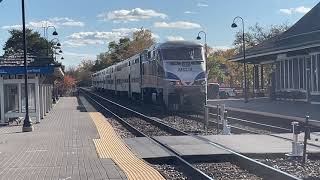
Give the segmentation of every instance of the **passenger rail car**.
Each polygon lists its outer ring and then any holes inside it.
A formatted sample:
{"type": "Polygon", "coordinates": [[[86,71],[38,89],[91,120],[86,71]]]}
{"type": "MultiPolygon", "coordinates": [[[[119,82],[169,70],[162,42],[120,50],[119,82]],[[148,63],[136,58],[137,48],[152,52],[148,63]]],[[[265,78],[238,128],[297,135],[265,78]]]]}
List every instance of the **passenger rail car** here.
{"type": "Polygon", "coordinates": [[[140,99],[147,102],[152,102],[158,104],[164,104],[167,108],[172,109],[180,108],[185,105],[190,107],[195,106],[199,107],[199,105],[204,103],[205,97],[205,85],[206,85],[204,48],[201,44],[185,41],[170,41],[163,43],[155,44],[141,53],[131,57],[123,61],[93,74],[92,77],[92,84],[95,89],[105,91],[119,95],[124,95],[134,99],[140,99]]]}

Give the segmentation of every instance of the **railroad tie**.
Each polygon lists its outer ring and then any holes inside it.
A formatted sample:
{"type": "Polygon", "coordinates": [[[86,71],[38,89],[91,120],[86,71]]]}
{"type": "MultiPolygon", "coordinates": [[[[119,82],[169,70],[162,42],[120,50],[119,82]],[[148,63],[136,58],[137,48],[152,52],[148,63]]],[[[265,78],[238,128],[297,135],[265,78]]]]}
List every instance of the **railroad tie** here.
{"type": "Polygon", "coordinates": [[[95,112],[89,112],[90,116],[97,128],[98,132],[100,136],[100,139],[93,139],[97,152],[100,158],[109,158],[113,160],[122,170],[126,175],[129,180],[164,180],[164,177],[156,170],[143,160],[139,158],[127,147],[123,141],[114,130],[112,126],[105,118],[101,113],[95,112]]]}

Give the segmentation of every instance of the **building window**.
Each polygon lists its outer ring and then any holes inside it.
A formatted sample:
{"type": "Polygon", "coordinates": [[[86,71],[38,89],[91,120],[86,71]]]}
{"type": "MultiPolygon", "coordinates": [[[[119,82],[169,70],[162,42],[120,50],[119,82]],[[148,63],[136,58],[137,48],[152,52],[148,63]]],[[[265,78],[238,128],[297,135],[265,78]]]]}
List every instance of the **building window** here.
{"type": "Polygon", "coordinates": [[[281,76],[281,72],[280,68],[281,66],[281,62],[276,62],[276,89],[279,90],[281,89],[281,82],[280,78],[281,76]]]}
{"type": "Polygon", "coordinates": [[[287,70],[289,70],[288,66],[289,68],[289,64],[288,60],[285,60],[284,67],[285,65],[284,70],[284,88],[287,89],[289,88],[289,83],[288,78],[289,80],[289,71],[287,70]]]}
{"type": "Polygon", "coordinates": [[[317,57],[316,55],[312,55],[311,60],[311,90],[312,92],[316,92],[318,90],[317,87],[317,70],[316,72],[317,66],[317,57]]]}
{"type": "Polygon", "coordinates": [[[316,69],[317,73],[316,72],[317,75],[317,81],[318,79],[317,84],[318,92],[320,92],[320,54],[318,54],[317,57],[317,71],[316,69]]]}
{"type": "Polygon", "coordinates": [[[293,84],[294,84],[293,88],[295,89],[299,89],[299,71],[298,62],[299,64],[298,60],[299,60],[298,58],[294,58],[293,61],[293,84]]]}

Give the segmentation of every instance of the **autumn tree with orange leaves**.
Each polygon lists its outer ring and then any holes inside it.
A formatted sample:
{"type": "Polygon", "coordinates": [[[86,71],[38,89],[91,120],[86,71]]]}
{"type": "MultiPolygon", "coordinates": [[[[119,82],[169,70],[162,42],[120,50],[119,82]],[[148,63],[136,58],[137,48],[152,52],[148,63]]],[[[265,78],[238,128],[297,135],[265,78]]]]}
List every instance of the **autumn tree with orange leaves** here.
{"type": "Polygon", "coordinates": [[[63,79],[63,80],[57,82],[56,86],[58,87],[59,91],[63,94],[68,94],[72,92],[72,91],[76,86],[76,82],[75,78],[74,78],[70,76],[66,75],[63,79]]]}

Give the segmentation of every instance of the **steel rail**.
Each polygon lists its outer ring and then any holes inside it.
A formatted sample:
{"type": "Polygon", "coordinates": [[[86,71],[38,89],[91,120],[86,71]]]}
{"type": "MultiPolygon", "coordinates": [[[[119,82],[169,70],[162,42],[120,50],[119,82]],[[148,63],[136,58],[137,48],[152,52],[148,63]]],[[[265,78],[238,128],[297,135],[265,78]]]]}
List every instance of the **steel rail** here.
{"type": "MultiPolygon", "coordinates": [[[[201,140],[211,145],[221,149],[229,152],[235,156],[237,157],[238,161],[242,168],[244,168],[263,178],[270,179],[285,179],[283,180],[290,179],[300,179],[290,174],[257,161],[253,159],[243,155],[225,146],[215,142],[209,140],[201,136],[191,134],[183,132],[183,134],[185,134],[191,137],[193,137],[199,140],[201,140]]],[[[141,115],[141,117],[143,117],[147,119],[149,119],[149,121],[153,121],[160,122],[139,112],[132,110],[131,109],[111,101],[101,96],[91,92],[87,91],[86,92],[96,96],[102,99],[106,100],[114,105],[118,105],[117,106],[135,114],[141,115]]],[[[180,159],[180,158],[191,166],[193,167],[193,166],[183,159],[181,158],[177,152],[166,145],[163,144],[157,140],[151,137],[148,138],[150,138],[155,142],[156,142],[172,152],[180,159]]],[[[207,175],[200,171],[202,175],[203,174],[207,176],[207,175]]]]}
{"type": "MultiPolygon", "coordinates": [[[[128,130],[133,130],[135,134],[136,134],[140,137],[145,137],[149,139],[149,140],[173,153],[173,157],[177,160],[179,164],[183,165],[183,169],[184,168],[187,170],[186,173],[187,174],[192,178],[198,179],[201,180],[213,180],[213,178],[212,178],[203,172],[196,168],[185,160],[174,150],[167,145],[164,144],[155,139],[155,138],[148,136],[134,127],[125,120],[107,108],[96,100],[90,96],[88,94],[84,93],[86,97],[90,99],[90,101],[99,106],[100,108],[101,109],[110,113],[122,124],[123,124],[130,129],[128,130]]],[[[101,97],[96,95],[96,97],[102,98],[101,97]]],[[[112,104],[115,105],[117,104],[112,104]]]]}

